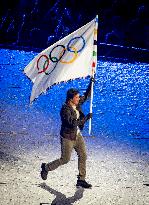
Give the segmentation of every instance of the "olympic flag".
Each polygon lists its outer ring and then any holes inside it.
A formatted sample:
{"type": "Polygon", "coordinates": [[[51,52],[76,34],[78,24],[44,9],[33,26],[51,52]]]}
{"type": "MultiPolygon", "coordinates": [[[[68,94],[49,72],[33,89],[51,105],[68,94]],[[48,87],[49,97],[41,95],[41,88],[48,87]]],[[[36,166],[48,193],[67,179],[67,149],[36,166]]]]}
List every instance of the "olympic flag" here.
{"type": "Polygon", "coordinates": [[[34,83],[33,86],[30,101],[31,104],[41,93],[45,93],[47,89],[53,85],[61,82],[83,77],[92,76],[93,74],[93,66],[95,71],[95,65],[97,61],[96,57],[98,52],[94,50],[95,44],[97,48],[95,36],[97,33],[97,26],[98,16],[96,18],[72,33],[55,43],[40,53],[25,67],[24,72],[32,81],[34,83]]]}

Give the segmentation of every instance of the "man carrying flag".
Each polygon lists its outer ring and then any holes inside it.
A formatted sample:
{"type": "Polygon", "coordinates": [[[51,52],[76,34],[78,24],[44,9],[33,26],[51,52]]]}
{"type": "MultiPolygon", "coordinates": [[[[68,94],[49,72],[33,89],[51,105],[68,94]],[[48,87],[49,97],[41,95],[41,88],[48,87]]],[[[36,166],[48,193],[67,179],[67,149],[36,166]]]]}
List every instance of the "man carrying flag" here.
{"type": "Polygon", "coordinates": [[[90,97],[91,91],[91,85],[93,80],[95,79],[91,78],[89,85],[84,95],[80,97],[79,95],[79,91],[75,89],[72,88],[67,91],[67,96],[65,104],[62,107],[60,113],[62,125],[61,123],[61,129],[60,133],[61,137],[61,158],[53,161],[49,163],[42,163],[41,168],[42,168],[41,173],[41,178],[44,180],[48,179],[47,178],[48,172],[57,169],[58,167],[67,163],[70,161],[71,154],[73,149],[77,152],[78,158],[78,167],[79,173],[77,182],[76,187],[80,186],[84,188],[90,188],[93,186],[85,181],[86,173],[86,161],[87,157],[85,143],[82,135],[80,130],[83,130],[84,125],[86,121],[92,117],[91,113],[85,116],[81,109],[81,105],[90,97]]]}
{"type": "Polygon", "coordinates": [[[79,97],[79,92],[75,89],[68,89],[67,96],[65,104],[63,105],[60,113],[62,122],[60,134],[61,136],[61,158],[47,164],[42,162],[41,169],[41,176],[43,180],[47,180],[48,171],[52,171],[61,165],[66,164],[70,159],[71,153],[74,147],[78,155],[78,165],[79,173],[78,178],[77,185],[86,188],[90,188],[92,184],[88,184],[85,180],[86,172],[86,150],[84,140],[81,134],[80,130],[83,130],[84,125],[86,121],[90,119],[89,128],[89,135],[91,131],[91,126],[93,94],[94,75],[96,71],[97,57],[97,38],[98,18],[98,14],[93,20],[67,36],[52,45],[40,53],[28,64],[24,70],[24,73],[32,80],[33,84],[32,92],[30,98],[30,104],[41,94],[46,92],[46,90],[52,86],[61,82],[65,82],[69,80],[73,80],[77,78],[84,78],[88,76],[92,76],[90,83],[88,87],[84,96],[79,97]],[[81,106],[86,100],[90,95],[91,97],[90,112],[86,117],[81,110],[81,106]]]}

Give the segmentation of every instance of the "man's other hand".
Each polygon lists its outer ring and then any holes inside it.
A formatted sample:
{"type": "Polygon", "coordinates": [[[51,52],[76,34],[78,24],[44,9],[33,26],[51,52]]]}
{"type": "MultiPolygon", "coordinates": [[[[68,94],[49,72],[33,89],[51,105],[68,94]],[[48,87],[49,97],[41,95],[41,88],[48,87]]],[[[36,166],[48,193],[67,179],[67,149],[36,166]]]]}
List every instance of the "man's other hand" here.
{"type": "Polygon", "coordinates": [[[92,113],[88,113],[86,116],[86,120],[90,120],[88,119],[92,118],[92,113]]]}
{"type": "Polygon", "coordinates": [[[95,84],[95,78],[92,76],[91,75],[90,82],[94,82],[95,84]]]}

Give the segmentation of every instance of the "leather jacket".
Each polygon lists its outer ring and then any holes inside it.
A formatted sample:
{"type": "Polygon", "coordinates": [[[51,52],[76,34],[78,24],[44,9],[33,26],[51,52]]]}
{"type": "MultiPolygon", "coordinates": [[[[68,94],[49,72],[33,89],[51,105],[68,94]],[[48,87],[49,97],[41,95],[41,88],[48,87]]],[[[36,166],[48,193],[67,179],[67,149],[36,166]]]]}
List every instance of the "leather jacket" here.
{"type": "Polygon", "coordinates": [[[72,106],[67,103],[63,104],[63,105],[60,112],[61,120],[62,124],[61,125],[60,135],[64,138],[66,138],[70,140],[76,140],[77,130],[77,126],[81,129],[79,130],[83,130],[84,125],[86,121],[86,119],[84,113],[82,112],[81,105],[90,97],[91,93],[91,82],[90,82],[88,87],[84,95],[82,96],[80,96],[79,104],[76,107],[76,108],[79,112],[80,116],[79,115],[79,119],[77,119],[77,116],[75,111],[72,106]]]}

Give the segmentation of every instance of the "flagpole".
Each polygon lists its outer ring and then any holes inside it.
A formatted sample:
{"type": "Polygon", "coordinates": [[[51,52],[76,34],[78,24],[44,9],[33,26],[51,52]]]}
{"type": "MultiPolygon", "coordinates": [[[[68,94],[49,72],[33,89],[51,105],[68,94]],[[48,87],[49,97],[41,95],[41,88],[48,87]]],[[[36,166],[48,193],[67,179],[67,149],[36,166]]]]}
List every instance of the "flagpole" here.
{"type": "MultiPolygon", "coordinates": [[[[92,77],[94,78],[95,71],[97,62],[97,38],[98,22],[98,15],[96,15],[95,22],[94,37],[93,53],[93,57],[92,68],[92,77]]],[[[92,113],[93,96],[93,89],[94,83],[92,80],[91,85],[91,94],[90,109],[90,113],[92,113]]],[[[89,120],[89,136],[91,133],[91,117],[89,120]]]]}

